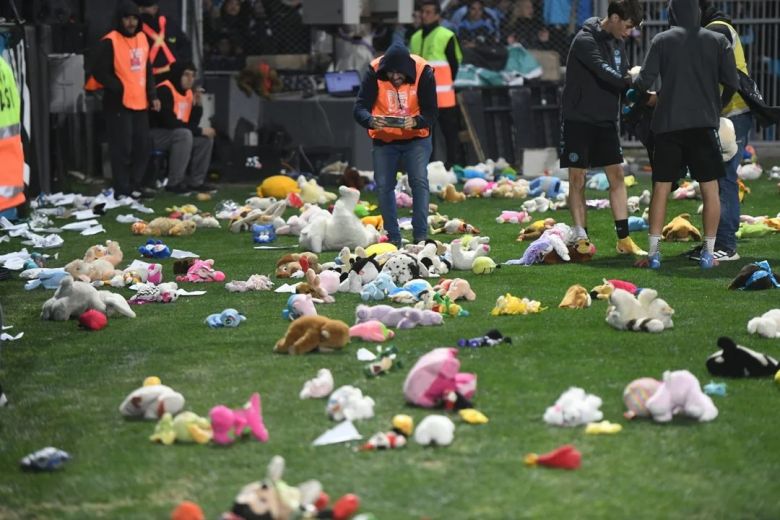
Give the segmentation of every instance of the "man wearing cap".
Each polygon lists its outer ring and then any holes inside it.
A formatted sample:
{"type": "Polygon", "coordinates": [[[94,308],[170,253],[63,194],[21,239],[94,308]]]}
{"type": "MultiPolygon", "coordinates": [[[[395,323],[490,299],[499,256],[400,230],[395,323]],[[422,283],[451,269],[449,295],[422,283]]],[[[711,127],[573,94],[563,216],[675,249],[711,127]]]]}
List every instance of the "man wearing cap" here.
{"type": "Polygon", "coordinates": [[[413,200],[413,239],[415,243],[427,239],[429,192],[427,169],[432,150],[431,135],[438,113],[435,77],[432,69],[421,56],[410,54],[406,47],[393,43],[384,55],[372,61],[364,78],[353,111],[354,119],[367,130],[373,141],[373,151],[374,180],[377,186],[378,200],[388,238],[396,247],[401,247],[401,236],[397,218],[395,193],[396,173],[400,167],[408,174],[413,200]]]}
{"type": "Polygon", "coordinates": [[[158,0],[132,0],[138,5],[141,16],[141,28],[148,39],[150,50],[150,61],[152,65],[152,72],[157,82],[162,81],[169,72],[172,65],[178,60],[186,62],[191,60],[191,53],[190,42],[186,36],[176,24],[170,22],[165,15],[160,14],[158,0]]]}

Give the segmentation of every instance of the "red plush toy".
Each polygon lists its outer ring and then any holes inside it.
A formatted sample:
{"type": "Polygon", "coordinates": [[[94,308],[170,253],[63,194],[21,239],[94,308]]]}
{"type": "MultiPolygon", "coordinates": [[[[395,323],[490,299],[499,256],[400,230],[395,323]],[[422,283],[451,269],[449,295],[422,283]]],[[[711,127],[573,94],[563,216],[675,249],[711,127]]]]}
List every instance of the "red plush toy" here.
{"type": "Polygon", "coordinates": [[[108,322],[106,315],[98,310],[90,309],[81,314],[78,319],[80,326],[86,329],[94,331],[100,330],[106,326],[108,322]]]}
{"type": "Polygon", "coordinates": [[[532,466],[541,465],[553,468],[568,469],[576,469],[580,467],[581,463],[581,453],[572,445],[566,444],[546,454],[538,455],[533,453],[526,455],[524,460],[526,465],[532,466]]]}

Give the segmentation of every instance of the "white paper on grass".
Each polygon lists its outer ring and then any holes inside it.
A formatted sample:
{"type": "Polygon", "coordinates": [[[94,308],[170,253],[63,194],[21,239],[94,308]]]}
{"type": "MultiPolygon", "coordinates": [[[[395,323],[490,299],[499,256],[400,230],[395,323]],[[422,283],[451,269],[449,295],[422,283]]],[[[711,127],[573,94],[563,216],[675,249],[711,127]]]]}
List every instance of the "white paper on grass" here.
{"type": "Polygon", "coordinates": [[[274,292],[279,293],[290,293],[294,294],[296,292],[296,288],[298,284],[289,284],[285,283],[274,290],[274,292]]]}
{"type": "Polygon", "coordinates": [[[72,217],[76,218],[78,221],[96,218],[97,216],[92,209],[86,209],[84,210],[76,211],[71,214],[72,217]]]}
{"type": "Polygon", "coordinates": [[[143,205],[136,201],[129,205],[131,209],[138,211],[142,213],[150,214],[154,213],[154,210],[143,205]]]}
{"type": "Polygon", "coordinates": [[[207,291],[203,290],[195,291],[188,291],[184,289],[179,288],[178,290],[177,288],[176,294],[180,296],[200,296],[205,295],[207,291]]]}
{"type": "Polygon", "coordinates": [[[55,206],[63,206],[72,204],[75,199],[75,194],[66,194],[58,193],[47,197],[50,203],[55,206]]]}
{"type": "Polygon", "coordinates": [[[14,225],[5,217],[0,217],[0,226],[2,226],[2,229],[9,231],[23,229],[27,229],[27,224],[23,223],[14,225]]]}
{"type": "Polygon", "coordinates": [[[173,249],[170,258],[176,259],[195,258],[199,258],[199,256],[195,253],[188,251],[176,249],[173,249]]]}
{"type": "Polygon", "coordinates": [[[348,442],[362,439],[362,436],[355,427],[351,421],[345,420],[336,426],[326,431],[313,441],[312,446],[321,446],[340,443],[348,442]]]}
{"type": "Polygon", "coordinates": [[[254,246],[254,249],[259,250],[272,250],[287,249],[296,248],[299,246],[296,244],[289,244],[291,245],[287,245],[267,246],[269,245],[254,246]]]}
{"type": "Polygon", "coordinates": [[[22,338],[25,332],[21,332],[15,336],[5,333],[0,333],[0,341],[14,341],[18,340],[22,338]]]}
{"type": "Polygon", "coordinates": [[[32,233],[28,233],[29,240],[22,241],[22,244],[31,245],[35,248],[44,248],[59,247],[65,242],[59,235],[53,234],[42,236],[32,233]]]}
{"type": "Polygon", "coordinates": [[[367,362],[372,361],[376,359],[376,355],[369,350],[364,347],[361,347],[356,354],[359,361],[367,362]]]}
{"type": "Polygon", "coordinates": [[[119,223],[127,224],[131,224],[136,222],[140,220],[142,220],[138,218],[131,214],[126,214],[122,215],[117,215],[115,220],[119,223]]]}
{"type": "Polygon", "coordinates": [[[142,269],[147,270],[150,265],[151,264],[137,259],[132,260],[134,261],[125,269],[142,269]]]}
{"type": "Polygon", "coordinates": [[[91,227],[98,225],[100,223],[96,220],[92,219],[90,220],[81,221],[67,224],[61,227],[63,230],[78,231],[82,231],[91,227]]]}
{"type": "Polygon", "coordinates": [[[80,233],[81,235],[88,236],[94,235],[99,233],[106,232],[106,231],[102,225],[97,225],[84,230],[80,233]]]}

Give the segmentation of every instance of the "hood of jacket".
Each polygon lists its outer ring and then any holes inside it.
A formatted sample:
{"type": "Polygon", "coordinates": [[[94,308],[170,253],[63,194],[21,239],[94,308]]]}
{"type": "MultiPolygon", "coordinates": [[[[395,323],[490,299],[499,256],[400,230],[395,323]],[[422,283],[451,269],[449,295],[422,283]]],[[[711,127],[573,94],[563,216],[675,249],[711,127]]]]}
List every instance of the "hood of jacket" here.
{"type": "Polygon", "coordinates": [[[714,21],[722,21],[728,23],[729,25],[733,25],[732,21],[728,15],[718,9],[714,6],[704,2],[700,2],[701,12],[701,26],[705,27],[714,21]]]}
{"type": "Polygon", "coordinates": [[[119,3],[115,12],[113,28],[125,36],[129,37],[134,36],[141,31],[141,20],[140,11],[137,5],[132,0],[121,0],[119,3]],[[134,16],[139,20],[134,33],[128,35],[124,30],[122,24],[122,18],[130,16],[134,16]]]}
{"type": "Polygon", "coordinates": [[[398,72],[403,73],[406,79],[406,83],[414,83],[416,79],[416,67],[415,63],[406,47],[402,45],[393,43],[388,49],[380,61],[377,71],[377,76],[380,80],[387,81],[387,72],[398,72]]]}
{"type": "Polygon", "coordinates": [[[699,29],[700,12],[697,0],[669,0],[669,17],[671,26],[678,26],[687,29],[699,29]]]}
{"type": "Polygon", "coordinates": [[[177,61],[172,64],[167,78],[178,92],[182,95],[185,95],[187,91],[182,88],[181,83],[181,78],[185,70],[191,70],[196,71],[196,67],[190,62],[183,62],[177,61]]]}
{"type": "Polygon", "coordinates": [[[583,29],[591,34],[598,41],[603,41],[612,38],[611,34],[604,30],[601,26],[601,19],[597,17],[593,17],[586,19],[583,23],[583,29]]]}

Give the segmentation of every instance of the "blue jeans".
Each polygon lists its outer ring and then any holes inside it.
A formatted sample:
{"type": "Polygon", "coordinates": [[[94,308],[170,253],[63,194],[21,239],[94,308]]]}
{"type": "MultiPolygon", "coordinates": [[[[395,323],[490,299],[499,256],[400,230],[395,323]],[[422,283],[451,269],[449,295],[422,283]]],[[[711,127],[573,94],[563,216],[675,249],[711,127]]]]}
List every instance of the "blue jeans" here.
{"type": "Polygon", "coordinates": [[[413,198],[413,215],[412,219],[413,239],[417,241],[426,239],[428,227],[429,185],[427,175],[427,167],[432,151],[432,142],[430,136],[401,143],[390,143],[374,146],[372,151],[375,181],[377,189],[379,206],[383,219],[383,224],[390,241],[396,243],[400,242],[401,238],[397,217],[395,191],[397,171],[400,163],[408,176],[413,198]]]}
{"type": "Polygon", "coordinates": [[[716,249],[725,249],[737,251],[737,243],[735,234],[739,226],[740,210],[737,169],[741,162],[744,150],[748,143],[749,135],[753,127],[753,118],[750,112],[729,117],[734,126],[738,147],[737,153],[726,165],[726,176],[718,180],[721,208],[720,219],[716,237],[716,249]]]}

